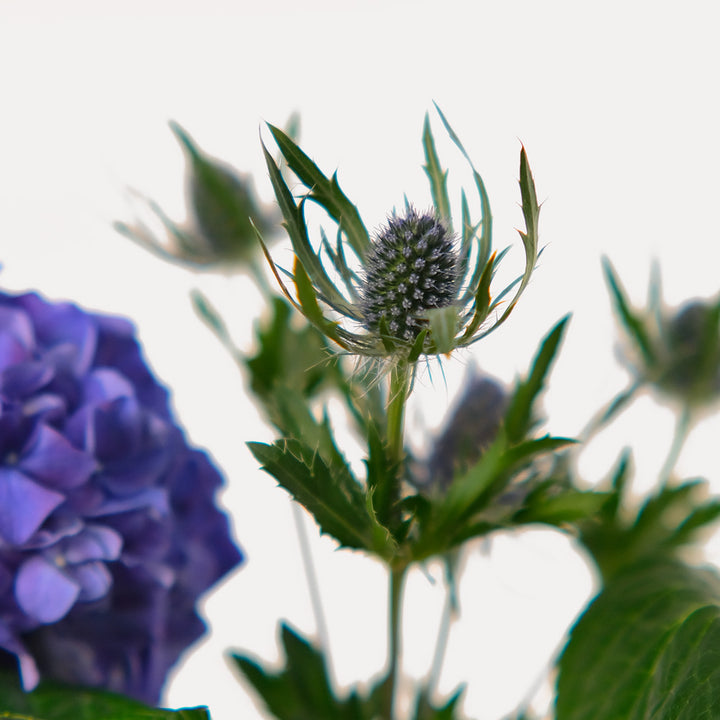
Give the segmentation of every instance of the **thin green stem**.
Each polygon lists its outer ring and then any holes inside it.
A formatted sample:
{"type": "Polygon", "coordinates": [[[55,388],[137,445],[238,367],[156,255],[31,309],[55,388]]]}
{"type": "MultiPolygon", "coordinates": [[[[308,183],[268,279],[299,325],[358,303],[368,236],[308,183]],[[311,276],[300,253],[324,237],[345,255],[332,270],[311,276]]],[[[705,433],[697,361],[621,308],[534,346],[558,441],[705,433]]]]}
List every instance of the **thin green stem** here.
{"type": "Polygon", "coordinates": [[[409,394],[412,375],[411,366],[405,361],[401,360],[391,369],[390,390],[388,398],[387,417],[388,447],[391,460],[398,462],[402,459],[404,451],[404,442],[403,437],[405,406],[409,394]]]}
{"type": "Polygon", "coordinates": [[[302,561],[316,625],[319,643],[326,660],[328,671],[332,672],[329,642],[329,636],[319,589],[319,585],[310,547],[307,530],[302,508],[296,502],[292,502],[293,513],[302,561]]]}
{"type": "Polygon", "coordinates": [[[660,472],[660,486],[664,487],[669,480],[679,456],[691,426],[692,413],[689,407],[685,406],[682,411],[677,421],[671,446],[665,461],[660,472]]]}
{"type": "Polygon", "coordinates": [[[456,584],[454,576],[454,568],[459,560],[459,551],[452,551],[452,555],[445,558],[446,565],[445,569],[446,593],[431,666],[428,676],[426,691],[428,698],[431,697],[438,683],[444,660],[451,626],[453,622],[459,615],[459,609],[456,584]]]}
{"type": "Polygon", "coordinates": [[[389,606],[388,629],[388,661],[389,665],[387,677],[385,681],[385,692],[383,712],[382,718],[390,720],[394,717],[394,707],[401,649],[400,637],[401,623],[402,592],[403,580],[408,566],[404,565],[398,568],[391,568],[389,578],[389,606]]]}

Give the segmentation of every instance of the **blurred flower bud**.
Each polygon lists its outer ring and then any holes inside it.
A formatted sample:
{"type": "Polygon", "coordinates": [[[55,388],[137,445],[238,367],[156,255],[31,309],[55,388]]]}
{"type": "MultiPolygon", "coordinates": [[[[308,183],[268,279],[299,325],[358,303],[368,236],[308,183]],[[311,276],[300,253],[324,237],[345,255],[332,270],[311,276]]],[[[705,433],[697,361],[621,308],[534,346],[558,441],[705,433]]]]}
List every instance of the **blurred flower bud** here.
{"type": "Polygon", "coordinates": [[[665,324],[662,370],[656,384],[668,393],[682,398],[690,405],[701,405],[716,399],[720,393],[720,305],[699,301],[693,301],[683,306],[673,314],[664,318],[665,324]]]}
{"type": "Polygon", "coordinates": [[[479,460],[485,450],[494,440],[504,416],[508,402],[508,397],[502,386],[490,378],[481,376],[472,379],[439,436],[435,441],[423,472],[419,473],[419,485],[435,487],[445,491],[454,477],[466,471],[479,460]]]}
{"type": "Polygon", "coordinates": [[[121,233],[163,258],[198,269],[234,269],[247,265],[253,260],[260,248],[257,233],[271,237],[271,228],[279,225],[280,218],[275,208],[261,206],[256,197],[251,176],[243,174],[230,166],[204,153],[185,130],[175,122],[171,122],[170,127],[185,153],[186,165],[185,181],[188,222],[180,226],[170,219],[157,204],[142,195],[138,196],[141,202],[164,226],[166,237],[161,239],[139,218],[132,225],[116,221],[115,228],[121,233]]]}
{"type": "Polygon", "coordinates": [[[628,345],[622,349],[622,358],[640,382],[653,385],[665,395],[677,400],[688,409],[710,404],[720,398],[720,299],[690,301],[677,308],[667,308],[662,304],[657,273],[653,276],[650,288],[650,301],[646,309],[638,311],[631,307],[610,263],[606,259],[604,266],[617,317],[626,335],[628,345]]]}

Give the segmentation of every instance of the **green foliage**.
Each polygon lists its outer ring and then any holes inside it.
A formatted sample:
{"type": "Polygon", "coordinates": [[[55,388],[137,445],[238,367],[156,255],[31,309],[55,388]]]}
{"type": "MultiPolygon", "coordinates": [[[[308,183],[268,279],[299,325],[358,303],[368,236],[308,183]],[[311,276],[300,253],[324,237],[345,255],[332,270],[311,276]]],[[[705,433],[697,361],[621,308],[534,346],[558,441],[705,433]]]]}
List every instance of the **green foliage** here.
{"type": "Polygon", "coordinates": [[[202,707],[171,710],[152,708],[123,696],[96,690],[67,686],[51,683],[43,683],[36,689],[29,693],[22,690],[15,675],[3,674],[0,678],[0,717],[14,720],[209,720],[207,709],[202,707]]]}
{"type": "Polygon", "coordinates": [[[674,485],[663,485],[646,497],[633,513],[627,491],[631,469],[629,453],[625,452],[620,460],[611,480],[612,488],[599,510],[580,524],[580,540],[591,553],[604,578],[608,579],[629,566],[636,566],[654,559],[678,557],[679,550],[697,540],[699,534],[720,517],[720,501],[709,498],[707,482],[699,479],[687,481],[674,485]]]}
{"type": "Polygon", "coordinates": [[[375,690],[364,696],[353,690],[344,700],[336,696],[329,677],[325,658],[321,652],[284,623],[281,629],[281,637],[285,655],[285,667],[277,673],[267,672],[258,661],[246,655],[233,654],[232,658],[245,679],[251,684],[269,711],[279,720],[372,720],[379,716],[382,683],[378,683],[375,690]]]}
{"type": "Polygon", "coordinates": [[[556,711],[558,720],[693,720],[716,717],[720,692],[720,577],[714,570],[693,568],[672,560],[655,560],[637,564],[611,579],[573,629],[569,642],[560,660],[556,711]]]}

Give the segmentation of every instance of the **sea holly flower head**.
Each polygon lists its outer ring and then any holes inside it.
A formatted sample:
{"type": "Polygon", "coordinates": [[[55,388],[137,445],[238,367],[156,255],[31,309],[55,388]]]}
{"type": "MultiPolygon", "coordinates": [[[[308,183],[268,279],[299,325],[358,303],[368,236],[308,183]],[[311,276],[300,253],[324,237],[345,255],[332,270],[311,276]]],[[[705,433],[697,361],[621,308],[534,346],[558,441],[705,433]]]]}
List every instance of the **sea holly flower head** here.
{"type": "Polygon", "coordinates": [[[446,131],[471,168],[482,214],[478,223],[472,219],[466,193],[461,192],[461,219],[457,233],[454,226],[447,186],[447,172],[441,168],[429,120],[426,116],[423,138],[426,166],[434,206],[428,212],[420,212],[407,202],[404,212],[391,212],[386,224],[373,237],[369,234],[357,210],[340,188],[336,174],[329,179],[286,133],[273,125],[269,128],[287,165],[307,190],[297,202],[276,162],[265,147],[265,156],[271,180],[296,257],[292,270],[277,268],[265,247],[266,256],[285,294],[312,324],[348,353],[376,358],[393,357],[414,363],[422,355],[448,354],[456,348],[468,346],[494,330],[506,320],[530,280],[538,255],[538,227],[539,206],[525,151],[521,150],[520,181],[525,231],[520,232],[525,252],[525,269],[519,277],[493,297],[490,284],[504,252],[492,251],[490,206],[484,183],[443,114],[438,111],[446,131]],[[312,245],[304,213],[308,199],[322,207],[338,227],[334,244],[323,232],[318,249],[312,245]],[[282,280],[282,273],[291,278],[295,286],[294,295],[282,280]]]}
{"type": "Polygon", "coordinates": [[[453,237],[443,222],[432,213],[419,213],[408,205],[404,214],[391,216],[386,227],[379,232],[367,259],[364,277],[360,286],[360,302],[364,325],[371,332],[387,335],[397,340],[412,344],[423,328],[423,322],[429,310],[451,306],[456,297],[459,281],[459,257],[453,237]]]}
{"type": "Polygon", "coordinates": [[[36,294],[0,295],[0,662],[16,659],[25,689],[33,689],[40,677],[108,689],[155,704],[168,671],[182,652],[205,631],[196,606],[199,597],[242,560],[231,538],[227,519],[214,502],[222,480],[206,454],[189,446],[170,409],[167,392],[148,369],[129,321],[88,313],[71,304],[47,302],[36,294]]]}

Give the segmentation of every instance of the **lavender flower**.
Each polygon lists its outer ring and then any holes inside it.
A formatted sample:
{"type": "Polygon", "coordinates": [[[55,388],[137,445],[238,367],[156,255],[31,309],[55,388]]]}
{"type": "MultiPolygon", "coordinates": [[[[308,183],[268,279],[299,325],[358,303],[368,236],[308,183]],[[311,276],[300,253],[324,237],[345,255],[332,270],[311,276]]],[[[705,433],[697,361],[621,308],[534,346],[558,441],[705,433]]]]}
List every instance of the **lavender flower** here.
{"type": "Polygon", "coordinates": [[[42,676],[67,682],[102,687],[155,704],[167,673],[184,649],[203,633],[205,627],[196,610],[196,599],[243,559],[231,540],[227,519],[215,506],[214,495],[223,480],[204,453],[190,448],[170,412],[167,391],[154,379],[143,359],[130,323],[123,319],[89,314],[70,304],[51,304],[34,294],[11,296],[0,292],[0,647],[16,657],[25,689],[32,689],[42,676]]]}

